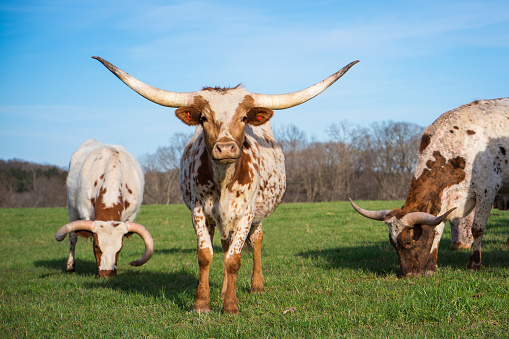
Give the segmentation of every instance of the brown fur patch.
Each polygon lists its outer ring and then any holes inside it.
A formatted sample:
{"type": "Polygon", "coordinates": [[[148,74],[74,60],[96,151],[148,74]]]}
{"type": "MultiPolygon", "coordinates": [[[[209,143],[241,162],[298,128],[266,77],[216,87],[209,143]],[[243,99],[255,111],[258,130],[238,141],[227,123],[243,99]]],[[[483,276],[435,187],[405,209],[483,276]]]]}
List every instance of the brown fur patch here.
{"type": "Polygon", "coordinates": [[[465,179],[466,174],[464,170],[466,163],[464,158],[458,157],[447,160],[436,150],[433,154],[435,160],[430,160],[426,163],[427,167],[422,173],[419,178],[413,178],[411,184],[408,196],[401,212],[395,211],[396,215],[404,215],[413,212],[420,211],[427,212],[437,216],[441,209],[441,200],[443,192],[445,189],[461,182],[465,179]]]}
{"type": "Polygon", "coordinates": [[[122,194],[120,190],[119,191],[118,202],[111,207],[107,207],[104,203],[104,195],[106,192],[106,188],[100,188],[99,194],[95,200],[94,213],[94,220],[109,221],[121,221],[121,216],[124,206],[122,203],[122,194]]]}
{"type": "Polygon", "coordinates": [[[420,147],[419,152],[421,153],[427,148],[431,141],[431,137],[429,134],[425,133],[424,133],[421,139],[420,147]]]}
{"type": "Polygon", "coordinates": [[[202,186],[207,185],[211,182],[213,181],[212,175],[213,173],[212,166],[210,162],[211,161],[209,157],[208,153],[205,149],[201,154],[200,159],[200,165],[197,171],[197,180],[198,184],[202,186]]]}
{"type": "Polygon", "coordinates": [[[477,133],[476,132],[472,130],[467,130],[467,134],[469,135],[473,135],[477,133]]]}
{"type": "Polygon", "coordinates": [[[241,157],[237,160],[234,175],[231,182],[228,184],[227,188],[233,193],[233,185],[235,182],[241,185],[247,185],[251,183],[253,179],[254,174],[251,169],[249,165],[251,161],[251,156],[243,150],[241,153],[241,157]]]}

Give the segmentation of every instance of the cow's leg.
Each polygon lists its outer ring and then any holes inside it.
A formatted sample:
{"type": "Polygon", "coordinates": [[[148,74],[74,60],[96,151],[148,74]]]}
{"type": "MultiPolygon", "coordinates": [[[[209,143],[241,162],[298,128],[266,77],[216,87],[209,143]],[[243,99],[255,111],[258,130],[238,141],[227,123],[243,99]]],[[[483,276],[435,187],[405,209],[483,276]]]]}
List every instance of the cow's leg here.
{"type": "MultiPolygon", "coordinates": [[[[67,261],[66,270],[68,272],[74,272],[75,270],[75,249],[77,241],[78,236],[76,232],[70,232],[69,235],[70,248],[69,252],[69,256],[67,261]]],[[[77,210],[72,207],[68,205],[68,208],[69,222],[73,222],[74,221],[79,220],[79,214],[77,210]]],[[[91,219],[86,219],[89,220],[91,219]]]]}
{"type": "Polygon", "coordinates": [[[487,192],[485,197],[484,193],[483,196],[477,195],[477,200],[476,205],[475,214],[472,225],[472,234],[474,239],[472,247],[472,253],[468,264],[466,269],[475,270],[479,270],[482,265],[481,254],[481,250],[482,238],[485,231],[487,222],[489,217],[493,201],[495,194],[490,198],[487,192]]]}
{"type": "Polygon", "coordinates": [[[475,208],[471,213],[464,217],[455,219],[450,222],[451,228],[451,236],[452,244],[451,249],[454,251],[464,249],[470,249],[472,244],[473,240],[471,229],[472,224],[475,213],[475,208]]]}
{"type": "Polygon", "coordinates": [[[241,265],[241,253],[250,229],[252,219],[252,215],[251,211],[246,211],[246,214],[240,219],[235,227],[230,245],[225,256],[225,265],[227,276],[227,285],[223,305],[223,312],[230,314],[238,314],[239,312],[236,293],[236,283],[237,275],[241,265]]]}
{"type": "Polygon", "coordinates": [[[67,272],[74,272],[75,270],[75,249],[77,241],[77,236],[76,232],[70,232],[69,235],[70,248],[69,252],[69,256],[67,262],[67,269],[66,267],[67,272]]]}
{"type": "Polygon", "coordinates": [[[261,223],[256,226],[252,226],[249,236],[249,242],[251,246],[253,254],[253,270],[251,284],[251,293],[260,293],[264,292],[264,281],[261,266],[261,250],[263,238],[262,224],[261,223]]]}
{"type": "Polygon", "coordinates": [[[211,237],[205,216],[201,207],[195,207],[193,211],[193,222],[197,238],[199,273],[199,282],[194,307],[194,311],[204,313],[210,312],[210,299],[209,276],[209,269],[212,262],[213,252],[211,237]]]}
{"type": "Polygon", "coordinates": [[[231,240],[231,236],[225,239],[221,239],[224,261],[224,273],[220,298],[224,298],[226,293],[228,280],[228,276],[226,268],[226,256],[228,252],[230,246],[231,240]]]}

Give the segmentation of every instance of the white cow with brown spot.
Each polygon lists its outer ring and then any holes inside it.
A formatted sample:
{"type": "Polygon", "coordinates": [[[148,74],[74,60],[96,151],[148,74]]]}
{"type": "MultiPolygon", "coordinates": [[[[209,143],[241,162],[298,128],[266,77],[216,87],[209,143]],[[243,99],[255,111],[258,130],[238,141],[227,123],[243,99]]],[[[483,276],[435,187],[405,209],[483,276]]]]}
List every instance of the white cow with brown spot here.
{"type": "Polygon", "coordinates": [[[133,266],[140,266],[147,262],[152,255],[154,249],[153,240],[148,230],[143,226],[133,222],[142,203],[144,183],[144,177],[141,168],[135,158],[122,146],[104,144],[92,139],[82,144],[71,157],[69,174],[67,180],[67,199],[69,218],[70,223],[61,227],[56,234],[56,239],[61,242],[69,232],[70,251],[67,263],[67,272],[75,272],[75,248],[78,235],[85,237],[93,236],[93,247],[98,269],[98,277],[108,277],[115,276],[117,272],[117,260],[122,246],[123,236],[135,233],[139,234],[145,242],[145,251],[141,259],[129,263],[133,266]]]}
{"type": "Polygon", "coordinates": [[[286,178],[283,152],[274,137],[269,120],[273,115],[273,109],[283,109],[298,105],[318,95],[348,71],[356,62],[351,63],[325,80],[302,91],[280,95],[268,95],[252,93],[240,86],[228,89],[208,88],[196,92],[182,93],[164,91],[145,84],[128,75],[103,59],[95,57],[138,94],[160,105],[177,108],[176,115],[185,124],[196,127],[195,134],[185,149],[181,162],[181,190],[186,205],[191,210],[193,223],[197,237],[198,257],[200,275],[194,310],[200,312],[210,312],[209,268],[212,262],[213,248],[212,243],[215,226],[219,229],[224,256],[224,275],[222,291],[224,297],[223,312],[237,314],[236,281],[239,268],[242,249],[246,240],[253,248],[253,268],[251,292],[264,292],[264,282],[261,269],[262,223],[279,204],[286,188],[286,178]]]}
{"type": "Polygon", "coordinates": [[[454,223],[467,216],[475,209],[471,227],[473,238],[472,253],[467,268],[476,270],[481,268],[481,242],[496,194],[509,194],[509,98],[500,99],[476,101],[443,114],[425,131],[422,137],[420,151],[420,159],[404,206],[400,209],[380,211],[368,211],[360,208],[352,202],[353,207],[363,216],[377,220],[385,221],[389,228],[391,242],[397,251],[403,275],[416,275],[424,271],[434,272],[437,262],[438,248],[446,218],[454,223]]]}

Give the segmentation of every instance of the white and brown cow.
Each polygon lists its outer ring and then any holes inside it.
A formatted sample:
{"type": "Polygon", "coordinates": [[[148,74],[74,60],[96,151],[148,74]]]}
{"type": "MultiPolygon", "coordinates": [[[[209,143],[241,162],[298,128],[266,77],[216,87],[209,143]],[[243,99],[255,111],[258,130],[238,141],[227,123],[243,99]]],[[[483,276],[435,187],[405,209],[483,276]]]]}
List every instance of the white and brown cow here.
{"type": "Polygon", "coordinates": [[[224,256],[224,279],[221,293],[224,297],[223,312],[237,314],[238,310],[236,291],[236,280],[243,246],[247,239],[253,250],[253,268],[251,292],[264,292],[264,282],[261,269],[262,223],[281,201],[286,187],[286,178],[283,152],[274,137],[269,120],[273,115],[273,109],[283,109],[298,105],[318,95],[348,71],[356,62],[351,63],[325,80],[302,91],[280,95],[268,95],[252,93],[240,86],[226,89],[216,88],[205,88],[197,92],[179,93],[165,91],[151,87],[133,78],[101,58],[96,58],[131,88],[146,98],[160,105],[178,108],[175,115],[185,124],[196,127],[196,133],[186,147],[181,162],[181,188],[184,201],[192,213],[192,219],[197,237],[199,272],[199,281],[194,310],[200,312],[210,312],[209,268],[212,262],[213,248],[212,243],[215,226],[219,229],[224,256]]]}
{"type": "Polygon", "coordinates": [[[471,226],[473,237],[472,253],[467,268],[476,270],[481,268],[481,242],[495,197],[509,192],[509,97],[491,100],[479,100],[445,113],[426,129],[421,139],[420,158],[405,204],[401,209],[378,211],[370,211],[359,208],[352,202],[353,207],[362,215],[372,219],[384,221],[389,227],[390,239],[398,254],[402,273],[409,276],[434,271],[437,263],[438,247],[446,219],[457,223],[458,219],[468,216],[475,209],[471,226]]]}
{"type": "Polygon", "coordinates": [[[147,262],[152,255],[154,248],[153,240],[148,230],[143,226],[133,222],[142,203],[144,183],[143,173],[140,166],[134,157],[122,146],[104,144],[98,141],[91,139],[84,143],[73,153],[70,163],[70,168],[67,180],[67,199],[69,218],[70,223],[61,227],[56,234],[56,239],[61,242],[69,232],[70,251],[67,263],[67,271],[72,273],[75,269],[75,248],[78,235],[85,237],[93,236],[93,247],[98,269],[98,277],[110,277],[116,275],[118,256],[123,245],[123,236],[135,233],[139,234],[145,242],[145,252],[140,259],[130,263],[133,266],[140,266],[147,262]]]}

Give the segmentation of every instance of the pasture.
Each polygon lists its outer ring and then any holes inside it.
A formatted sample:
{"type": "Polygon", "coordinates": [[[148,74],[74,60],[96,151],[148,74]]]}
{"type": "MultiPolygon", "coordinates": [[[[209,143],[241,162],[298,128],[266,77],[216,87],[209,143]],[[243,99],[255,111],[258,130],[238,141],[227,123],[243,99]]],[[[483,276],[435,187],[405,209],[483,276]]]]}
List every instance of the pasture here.
{"type": "MultiPolygon", "coordinates": [[[[229,338],[403,337],[440,337],[450,338],[473,337],[507,337],[509,332],[509,252],[501,250],[509,233],[509,212],[493,210],[483,240],[483,270],[479,272],[466,271],[470,251],[452,252],[449,225],[444,233],[439,250],[439,267],[435,275],[406,279],[398,279],[399,264],[396,253],[388,241],[388,230],[384,223],[365,219],[354,211],[347,202],[281,204],[265,222],[262,261],[266,293],[257,295],[249,294],[252,264],[251,252],[244,250],[237,286],[240,316],[221,315],[222,301],[219,295],[223,276],[222,255],[219,234],[214,239],[214,259],[210,270],[211,314],[192,313],[198,278],[196,240],[189,211],[182,205],[143,205],[136,221],[149,228],[155,243],[154,256],[142,267],[130,267],[128,263],[139,258],[145,246],[137,234],[125,240],[118,264],[118,277],[98,280],[91,241],[78,240],[76,251],[76,272],[68,275],[65,270],[69,246],[68,237],[60,243],[53,238],[59,227],[68,221],[66,208],[0,209],[0,224],[0,332],[4,338],[39,337],[63,338],[76,337],[177,338],[229,338]]],[[[389,202],[358,202],[367,209],[383,209],[401,206],[402,201],[389,202]]]]}

